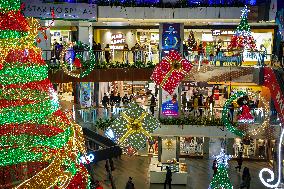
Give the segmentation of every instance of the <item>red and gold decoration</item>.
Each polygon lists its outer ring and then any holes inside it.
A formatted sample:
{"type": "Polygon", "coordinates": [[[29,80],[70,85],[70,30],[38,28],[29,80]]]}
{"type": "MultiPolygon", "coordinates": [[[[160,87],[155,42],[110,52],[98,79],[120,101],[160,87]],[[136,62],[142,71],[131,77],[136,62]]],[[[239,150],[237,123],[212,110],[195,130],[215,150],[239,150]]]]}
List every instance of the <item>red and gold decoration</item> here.
{"type": "Polygon", "coordinates": [[[127,149],[126,154],[129,151],[134,152],[132,151],[138,150],[145,147],[147,139],[151,137],[151,133],[153,133],[160,125],[159,121],[135,103],[130,103],[128,108],[120,114],[120,116],[116,118],[108,129],[108,133],[112,133],[110,138],[118,143],[122,147],[127,149]]]}
{"type": "Polygon", "coordinates": [[[32,18],[26,19],[20,12],[21,7],[20,0],[0,0],[0,91],[0,142],[1,146],[0,151],[0,170],[2,174],[0,176],[0,188],[32,189],[47,188],[75,188],[72,186],[77,186],[80,188],[87,188],[89,177],[85,168],[79,164],[79,157],[85,153],[84,139],[81,127],[74,122],[71,117],[61,112],[59,105],[58,98],[51,83],[48,79],[47,66],[42,58],[42,51],[34,45],[38,32],[42,28],[37,20],[32,18]]]}
{"type": "Polygon", "coordinates": [[[156,84],[160,86],[166,91],[170,94],[172,94],[175,89],[182,80],[186,75],[191,70],[193,65],[187,60],[182,58],[180,54],[176,51],[175,50],[171,50],[167,56],[163,57],[161,62],[156,66],[151,77],[151,78],[156,84]]]}

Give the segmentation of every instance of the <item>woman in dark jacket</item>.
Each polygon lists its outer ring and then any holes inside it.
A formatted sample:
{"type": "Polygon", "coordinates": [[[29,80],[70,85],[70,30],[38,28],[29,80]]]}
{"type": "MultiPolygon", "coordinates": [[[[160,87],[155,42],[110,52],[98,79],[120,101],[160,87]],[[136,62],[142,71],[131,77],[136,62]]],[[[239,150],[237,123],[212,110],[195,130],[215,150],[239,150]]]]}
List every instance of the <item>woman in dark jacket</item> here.
{"type": "Polygon", "coordinates": [[[245,167],[243,171],[242,179],[242,183],[240,188],[242,189],[244,188],[249,189],[250,187],[251,176],[250,175],[249,168],[245,167]]]}

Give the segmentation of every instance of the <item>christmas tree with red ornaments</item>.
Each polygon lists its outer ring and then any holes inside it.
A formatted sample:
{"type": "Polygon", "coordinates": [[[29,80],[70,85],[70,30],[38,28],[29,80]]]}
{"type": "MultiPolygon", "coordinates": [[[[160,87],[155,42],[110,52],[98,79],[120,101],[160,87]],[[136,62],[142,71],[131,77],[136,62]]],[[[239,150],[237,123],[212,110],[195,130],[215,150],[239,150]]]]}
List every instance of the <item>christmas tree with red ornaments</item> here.
{"type": "Polygon", "coordinates": [[[0,129],[0,188],[34,189],[55,188],[88,188],[89,176],[84,166],[79,163],[79,158],[85,154],[84,137],[80,126],[74,123],[72,119],[60,110],[58,98],[52,84],[48,78],[48,68],[42,57],[42,50],[34,45],[39,31],[42,28],[37,20],[32,18],[25,18],[21,12],[22,8],[20,0],[0,0],[0,129]]]}
{"type": "Polygon", "coordinates": [[[246,5],[242,11],[240,23],[235,31],[235,34],[232,36],[231,41],[228,47],[228,50],[243,50],[243,49],[247,48],[251,50],[255,50],[256,48],[255,40],[251,34],[251,30],[250,25],[249,25],[247,16],[248,16],[249,9],[248,9],[246,5]]]}

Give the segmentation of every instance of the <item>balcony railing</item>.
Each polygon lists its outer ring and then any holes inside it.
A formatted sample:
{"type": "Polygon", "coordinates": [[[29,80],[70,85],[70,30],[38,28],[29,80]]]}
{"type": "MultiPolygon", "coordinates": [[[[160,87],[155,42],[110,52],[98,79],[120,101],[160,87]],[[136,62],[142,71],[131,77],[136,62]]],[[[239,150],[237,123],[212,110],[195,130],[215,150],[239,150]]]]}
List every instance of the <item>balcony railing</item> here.
{"type": "MultiPolygon", "coordinates": [[[[218,53],[202,53],[199,51],[184,51],[182,55],[196,66],[215,66],[219,67],[228,66],[234,66],[238,67],[243,66],[262,66],[266,65],[271,66],[276,66],[280,67],[281,64],[276,55],[271,54],[267,54],[263,51],[239,52],[233,51],[235,52],[222,51],[218,53]]],[[[94,51],[94,57],[96,61],[95,68],[99,69],[112,68],[154,68],[159,61],[161,56],[161,52],[157,51],[153,51],[137,50],[133,51],[125,50],[112,50],[111,52],[102,50],[98,51],[94,51]]],[[[90,65],[90,54],[88,50],[80,51],[76,51],[76,54],[80,54],[82,58],[82,67],[78,68],[73,64],[75,59],[75,54],[73,50],[71,50],[66,52],[65,57],[65,62],[67,65],[69,70],[84,69],[90,65]]],[[[50,69],[61,69],[60,64],[60,52],[55,52],[51,50],[43,50],[43,56],[44,60],[49,64],[50,69]]],[[[282,63],[284,59],[281,57],[282,63]]]]}
{"type": "MultiPolygon", "coordinates": [[[[224,126],[221,120],[223,107],[216,107],[209,109],[203,107],[199,107],[198,111],[194,111],[193,107],[185,110],[181,110],[179,118],[159,118],[158,111],[158,107],[156,107],[154,115],[155,117],[160,119],[161,123],[165,125],[194,125],[217,126],[224,126]]],[[[73,108],[74,113],[76,122],[81,123],[86,123],[94,125],[102,128],[107,127],[111,124],[112,120],[119,116],[121,112],[125,110],[126,106],[110,106],[106,108],[102,107],[96,107],[82,108],[77,106],[73,108]]],[[[276,113],[274,112],[267,112],[262,108],[254,108],[250,110],[254,118],[253,124],[257,125],[262,124],[265,120],[265,115],[269,114],[270,118],[270,124],[274,125],[278,125],[280,123],[276,113]]],[[[237,123],[237,119],[240,112],[236,109],[233,116],[229,113],[228,115],[229,119],[233,119],[233,123],[237,123]]],[[[145,110],[150,113],[150,106],[142,106],[145,110]]]]}

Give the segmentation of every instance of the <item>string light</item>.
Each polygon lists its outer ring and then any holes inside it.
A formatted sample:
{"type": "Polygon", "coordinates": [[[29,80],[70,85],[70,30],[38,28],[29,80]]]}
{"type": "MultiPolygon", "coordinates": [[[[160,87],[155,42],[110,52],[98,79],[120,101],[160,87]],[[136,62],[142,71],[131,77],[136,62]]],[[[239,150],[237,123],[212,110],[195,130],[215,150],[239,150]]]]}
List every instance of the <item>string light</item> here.
{"type": "Polygon", "coordinates": [[[235,100],[246,95],[246,93],[242,91],[238,91],[235,93],[227,100],[226,101],[223,107],[222,114],[222,120],[226,128],[231,132],[238,136],[243,137],[245,136],[245,132],[240,130],[233,126],[231,122],[228,117],[229,107],[233,102],[235,100]]]}
{"type": "Polygon", "coordinates": [[[240,23],[237,28],[234,35],[231,38],[230,44],[228,45],[228,49],[231,50],[242,50],[247,47],[248,47],[252,50],[255,50],[256,48],[255,40],[251,34],[251,30],[250,25],[249,26],[247,15],[248,17],[248,12],[250,12],[246,5],[242,11],[240,23]]]}
{"type": "Polygon", "coordinates": [[[151,79],[152,80],[157,84],[155,85],[159,85],[166,91],[170,94],[172,94],[178,85],[185,76],[192,69],[193,65],[187,60],[182,58],[180,54],[176,51],[175,50],[171,50],[167,56],[162,58],[162,60],[155,68],[152,74],[151,79]]]}
{"type": "Polygon", "coordinates": [[[37,20],[32,18],[26,19],[20,12],[20,0],[0,0],[0,125],[1,129],[0,134],[0,165],[1,169],[13,169],[10,171],[5,171],[4,178],[10,178],[14,170],[29,168],[31,162],[35,165],[39,165],[37,169],[33,169],[34,172],[27,178],[26,171],[21,170],[15,179],[5,180],[5,184],[17,189],[36,188],[74,188],[72,187],[85,188],[88,186],[89,178],[87,171],[79,162],[79,158],[86,153],[83,134],[80,126],[74,123],[71,116],[67,116],[59,110],[59,101],[51,83],[48,79],[47,67],[42,57],[42,51],[34,45],[38,31],[42,28],[37,20]]]}
{"type": "Polygon", "coordinates": [[[127,109],[123,112],[113,121],[111,125],[107,130],[107,134],[111,139],[116,141],[120,146],[125,147],[130,147],[136,150],[138,150],[144,147],[146,142],[147,138],[152,136],[150,134],[154,132],[154,130],[158,128],[160,124],[158,120],[146,112],[139,106],[136,103],[132,102],[127,109]]]}
{"type": "Polygon", "coordinates": [[[91,48],[89,47],[86,48],[89,49],[90,60],[90,64],[88,68],[81,73],[78,73],[68,70],[68,65],[66,64],[65,57],[66,52],[67,54],[68,49],[68,45],[65,45],[61,53],[60,58],[60,64],[64,72],[65,73],[70,76],[77,78],[81,78],[85,77],[90,74],[93,70],[95,66],[96,60],[96,58],[91,48]]]}
{"type": "Polygon", "coordinates": [[[284,130],[282,130],[280,137],[279,143],[278,146],[278,158],[277,163],[278,169],[277,167],[278,175],[277,182],[274,184],[269,184],[275,180],[275,176],[273,171],[267,168],[263,168],[259,173],[259,177],[261,181],[266,187],[271,188],[277,188],[279,185],[281,181],[282,163],[282,143],[284,134],[284,130]],[[265,180],[263,176],[266,171],[271,177],[265,180]]]}

